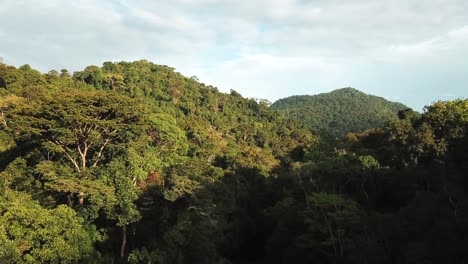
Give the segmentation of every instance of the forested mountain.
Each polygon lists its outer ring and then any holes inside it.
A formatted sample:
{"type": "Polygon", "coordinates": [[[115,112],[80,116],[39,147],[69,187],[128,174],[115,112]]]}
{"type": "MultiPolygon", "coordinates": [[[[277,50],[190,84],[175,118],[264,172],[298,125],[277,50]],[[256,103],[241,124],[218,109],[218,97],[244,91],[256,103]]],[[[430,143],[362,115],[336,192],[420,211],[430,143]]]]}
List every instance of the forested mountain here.
{"type": "Polygon", "coordinates": [[[383,98],[366,94],[352,88],[343,88],[331,92],[314,95],[291,96],[274,102],[271,107],[285,112],[291,118],[303,122],[306,126],[314,130],[323,132],[337,136],[343,136],[350,132],[358,132],[366,129],[382,127],[388,119],[397,117],[398,111],[408,109],[405,105],[388,101],[383,98]]]}
{"type": "Polygon", "coordinates": [[[214,87],[205,85],[176,73],[172,68],[143,61],[132,62],[104,63],[103,67],[91,66],[72,75],[65,70],[43,74],[25,65],[19,68],[0,64],[0,104],[2,125],[0,132],[0,186],[3,194],[0,201],[1,237],[16,256],[27,262],[55,262],[66,263],[81,258],[91,262],[99,252],[101,261],[107,262],[117,256],[139,260],[148,258],[157,263],[170,263],[183,262],[212,263],[239,251],[242,243],[233,241],[240,227],[234,223],[248,217],[247,209],[236,204],[249,203],[247,183],[269,175],[276,168],[303,154],[303,149],[312,146],[316,140],[308,131],[252,99],[246,99],[233,90],[230,94],[221,93],[214,87]],[[223,251],[216,250],[222,241],[223,251]],[[76,235],[59,235],[69,231],[76,235]],[[68,231],[68,224],[75,230],[68,231]],[[55,230],[49,234],[48,228],[55,230]]]}
{"type": "MultiPolygon", "coordinates": [[[[144,61],[114,63],[106,62],[102,67],[92,66],[72,74],[65,70],[43,74],[26,65],[17,68],[0,63],[0,263],[212,263],[216,264],[273,263],[467,263],[468,234],[468,100],[443,101],[428,106],[422,114],[405,109],[377,128],[351,133],[330,145],[324,144],[294,119],[288,119],[285,113],[243,97],[233,90],[229,95],[177,73],[174,69],[144,61]]],[[[339,93],[363,95],[347,88],[339,93]]]]}

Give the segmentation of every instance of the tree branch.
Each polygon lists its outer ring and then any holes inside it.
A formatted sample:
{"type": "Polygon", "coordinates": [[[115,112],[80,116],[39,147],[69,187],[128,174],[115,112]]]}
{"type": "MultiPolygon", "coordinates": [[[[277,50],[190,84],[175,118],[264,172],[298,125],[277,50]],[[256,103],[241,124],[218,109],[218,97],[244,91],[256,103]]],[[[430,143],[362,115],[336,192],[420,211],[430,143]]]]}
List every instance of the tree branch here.
{"type": "Polygon", "coordinates": [[[8,128],[8,127],[5,116],[3,111],[4,110],[0,108],[0,114],[1,112],[0,119],[4,125],[4,126],[8,128]]]}
{"type": "Polygon", "coordinates": [[[72,157],[71,156],[65,149],[60,142],[56,140],[57,141],[53,142],[49,140],[50,142],[55,144],[60,147],[60,148],[68,159],[72,162],[75,167],[77,171],[77,172],[81,172],[81,170],[76,160],[72,157]]]}
{"type": "Polygon", "coordinates": [[[96,167],[102,156],[103,152],[103,151],[107,145],[111,140],[110,138],[107,138],[104,143],[101,147],[98,154],[96,159],[93,165],[92,166],[92,167],[96,167]]]}
{"type": "Polygon", "coordinates": [[[82,158],[82,166],[84,170],[86,167],[86,158],[88,150],[90,146],[90,145],[86,139],[84,142],[84,148],[82,158]]]}
{"type": "Polygon", "coordinates": [[[81,165],[82,169],[85,169],[86,167],[86,155],[85,150],[86,152],[86,147],[85,145],[85,149],[83,152],[81,149],[81,145],[78,139],[76,142],[77,149],[80,155],[81,159],[81,165]]]}

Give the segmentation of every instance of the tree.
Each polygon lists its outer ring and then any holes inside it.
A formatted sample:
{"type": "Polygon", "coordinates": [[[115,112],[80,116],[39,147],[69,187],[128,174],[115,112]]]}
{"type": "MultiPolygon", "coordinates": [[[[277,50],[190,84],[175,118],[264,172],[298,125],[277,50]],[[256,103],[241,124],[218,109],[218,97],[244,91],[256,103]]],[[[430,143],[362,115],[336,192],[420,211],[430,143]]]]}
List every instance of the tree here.
{"type": "Polygon", "coordinates": [[[54,209],[44,209],[24,194],[7,190],[0,198],[0,246],[0,260],[5,260],[11,263],[18,261],[20,256],[21,262],[30,263],[74,263],[90,254],[93,250],[92,244],[98,238],[96,232],[92,226],[85,227],[83,218],[77,216],[73,210],[64,206],[60,206],[54,209]]]}
{"type": "Polygon", "coordinates": [[[69,161],[77,172],[82,172],[91,167],[96,167],[105,157],[107,152],[131,141],[145,131],[139,126],[144,126],[144,114],[148,112],[143,105],[134,100],[111,93],[99,92],[92,92],[73,91],[57,94],[52,97],[47,97],[36,104],[24,104],[8,113],[4,119],[11,122],[7,129],[11,133],[17,135],[17,141],[34,141],[43,147],[45,151],[58,154],[69,161]]]}
{"type": "Polygon", "coordinates": [[[103,79],[104,79],[101,68],[97,66],[87,66],[84,71],[80,72],[75,72],[73,76],[75,78],[78,80],[82,81],[89,85],[91,85],[97,88],[102,88],[103,79]]]}
{"type": "Polygon", "coordinates": [[[0,262],[3,263],[8,264],[12,264],[20,262],[21,258],[21,255],[19,251],[16,247],[14,241],[8,239],[8,238],[5,231],[4,225],[0,226],[0,262]]]}
{"type": "Polygon", "coordinates": [[[43,159],[36,164],[35,171],[45,187],[56,192],[68,194],[68,206],[75,207],[74,199],[78,197],[78,205],[81,213],[86,215],[89,221],[98,217],[100,208],[107,208],[109,218],[116,220],[118,226],[122,227],[124,231],[121,255],[124,255],[127,225],[138,220],[140,216],[134,203],[138,197],[138,184],[145,181],[149,173],[161,171],[169,164],[185,153],[187,147],[184,134],[173,118],[167,115],[154,113],[140,101],[109,92],[97,92],[70,91],[57,94],[53,97],[45,97],[41,100],[30,105],[19,105],[7,113],[5,119],[9,121],[8,126],[3,126],[9,133],[14,134],[18,145],[33,141],[43,159]],[[88,207],[84,202],[85,196],[92,203],[88,207]],[[70,167],[63,166],[62,161],[67,161],[70,167]]]}

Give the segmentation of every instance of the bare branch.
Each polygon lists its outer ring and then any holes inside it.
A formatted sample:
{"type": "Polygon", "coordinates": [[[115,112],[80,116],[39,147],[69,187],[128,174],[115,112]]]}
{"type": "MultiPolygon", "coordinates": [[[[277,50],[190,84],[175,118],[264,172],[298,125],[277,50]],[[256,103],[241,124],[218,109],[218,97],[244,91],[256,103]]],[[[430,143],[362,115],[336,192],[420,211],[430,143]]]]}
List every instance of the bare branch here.
{"type": "Polygon", "coordinates": [[[71,157],[71,156],[65,149],[60,142],[56,140],[53,142],[49,140],[51,143],[55,143],[56,145],[60,147],[60,148],[64,153],[67,158],[72,162],[75,167],[77,171],[77,172],[81,172],[81,170],[75,158],[71,157]]]}
{"type": "Polygon", "coordinates": [[[84,149],[82,153],[82,168],[85,169],[86,167],[86,158],[88,150],[90,145],[88,143],[86,139],[84,142],[84,149]]]}
{"type": "Polygon", "coordinates": [[[92,166],[92,167],[96,167],[102,156],[103,152],[103,151],[107,145],[111,140],[110,138],[107,138],[103,145],[101,147],[98,154],[96,159],[93,165],[92,166]]]}
{"type": "Polygon", "coordinates": [[[7,127],[8,127],[5,116],[3,111],[4,110],[0,108],[0,112],[1,116],[0,114],[0,119],[6,128],[7,127]]]}
{"type": "Polygon", "coordinates": [[[76,142],[77,149],[80,155],[83,156],[83,153],[81,149],[81,145],[78,139],[76,142]]]}

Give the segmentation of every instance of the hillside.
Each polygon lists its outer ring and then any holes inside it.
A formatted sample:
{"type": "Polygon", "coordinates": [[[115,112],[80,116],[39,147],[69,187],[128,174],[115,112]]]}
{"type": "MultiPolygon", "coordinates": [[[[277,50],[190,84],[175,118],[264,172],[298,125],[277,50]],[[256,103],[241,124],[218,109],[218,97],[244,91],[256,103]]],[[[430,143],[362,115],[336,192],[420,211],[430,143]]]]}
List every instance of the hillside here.
{"type": "MultiPolygon", "coordinates": [[[[288,119],[286,114],[268,107],[267,103],[244,98],[238,92],[222,93],[213,87],[179,74],[172,68],[142,60],[134,62],[104,63],[102,67],[90,66],[72,74],[65,70],[41,73],[27,65],[18,68],[0,63],[0,263],[142,263],[180,264],[193,263],[219,264],[350,263],[467,263],[468,257],[466,252],[468,217],[468,100],[437,102],[420,115],[404,111],[384,127],[351,134],[341,140],[325,144],[295,119],[288,119]]],[[[326,114],[341,105],[341,110],[367,112],[349,105],[354,101],[373,109],[390,104],[352,89],[344,89],[319,97],[332,102],[326,114]],[[342,98],[348,98],[345,108],[342,98]]]]}
{"type": "Polygon", "coordinates": [[[308,127],[316,131],[326,132],[339,137],[346,135],[349,132],[358,132],[366,129],[382,127],[387,120],[391,118],[396,118],[398,111],[408,109],[405,105],[388,101],[381,97],[369,95],[352,88],[343,88],[331,92],[314,95],[291,96],[274,102],[271,106],[274,109],[280,110],[288,115],[292,119],[302,122],[308,127]]]}
{"type": "MultiPolygon", "coordinates": [[[[213,250],[215,241],[205,242],[214,237],[222,239],[225,232],[229,238],[232,222],[246,214],[234,204],[246,203],[248,198],[243,190],[253,181],[270,176],[279,166],[285,166],[302,155],[303,149],[311,147],[316,140],[310,132],[269,108],[266,104],[243,98],[238,92],[222,93],[215,87],[199,83],[196,78],[183,76],[170,67],[142,60],[133,62],[105,62],[102,67],[91,66],[72,74],[65,70],[58,72],[53,70],[43,74],[27,65],[17,68],[0,63],[0,248],[5,247],[3,238],[16,236],[2,228],[21,221],[14,217],[9,220],[3,216],[12,205],[22,200],[29,201],[10,214],[27,214],[26,218],[38,218],[32,214],[44,215],[38,221],[60,222],[60,218],[79,219],[73,223],[77,238],[84,241],[75,243],[72,237],[61,237],[55,233],[37,240],[60,240],[63,246],[54,248],[55,262],[69,263],[73,259],[86,258],[100,235],[110,238],[99,246],[105,248],[101,262],[106,263],[116,256],[128,256],[131,250],[152,244],[162,245],[156,249],[166,253],[158,258],[157,263],[172,263],[180,245],[173,244],[171,236],[185,236],[192,239],[183,242],[187,257],[198,263],[211,263],[220,256],[213,250]],[[131,247],[123,240],[120,246],[112,242],[121,240],[122,234],[136,242],[131,247]],[[138,230],[138,237],[131,236],[126,227],[138,230]],[[179,225],[190,225],[191,229],[182,232],[179,225]],[[210,226],[212,221],[223,223],[216,227],[210,226]],[[71,252],[68,247],[77,247],[71,252]],[[198,219],[201,214],[207,218],[198,219]]],[[[46,244],[32,252],[25,252],[21,258],[40,263],[52,262],[45,255],[48,249],[46,244]]],[[[233,255],[242,248],[228,247],[224,250],[233,255]]],[[[22,227],[21,232],[33,235],[35,230],[22,227]]],[[[31,238],[23,238],[28,244],[41,243],[31,238]]],[[[66,232],[57,225],[57,232],[66,232]]],[[[0,262],[5,262],[2,255],[0,250],[0,262]]]]}

